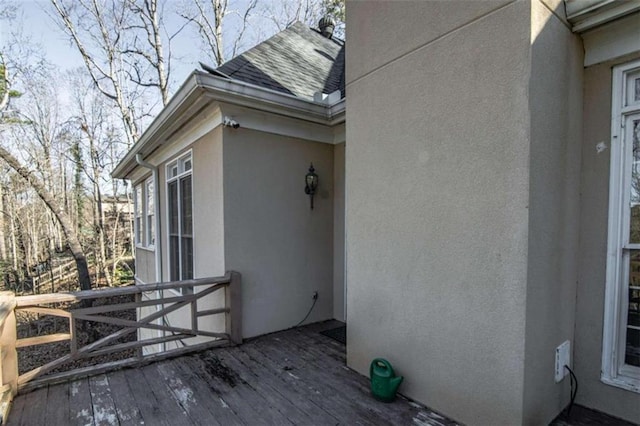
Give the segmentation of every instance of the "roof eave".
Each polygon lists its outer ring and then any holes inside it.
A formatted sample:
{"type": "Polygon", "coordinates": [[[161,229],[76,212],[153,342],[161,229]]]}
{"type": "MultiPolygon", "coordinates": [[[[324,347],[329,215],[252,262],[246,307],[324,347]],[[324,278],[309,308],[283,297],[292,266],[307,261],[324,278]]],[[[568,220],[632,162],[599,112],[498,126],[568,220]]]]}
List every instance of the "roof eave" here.
{"type": "Polygon", "coordinates": [[[198,82],[198,75],[193,71],[159,114],[155,118],[139,139],[130,149],[125,156],[114,169],[111,174],[113,178],[126,179],[136,165],[136,155],[149,145],[153,140],[155,136],[159,133],[170,118],[180,113],[189,102],[198,98],[202,93],[202,89],[198,82]]]}
{"type": "Polygon", "coordinates": [[[137,165],[136,154],[145,152],[150,153],[161,141],[159,139],[170,123],[174,128],[179,121],[189,119],[184,114],[191,104],[203,97],[212,101],[240,106],[320,124],[329,125],[339,124],[344,121],[345,103],[343,99],[332,105],[327,105],[299,98],[291,95],[243,82],[219,77],[196,70],[186,80],[167,105],[158,115],[136,143],[115,168],[112,173],[112,177],[126,179],[137,165]]]}
{"type": "Polygon", "coordinates": [[[572,25],[573,32],[580,33],[596,28],[614,20],[618,19],[640,10],[640,1],[635,0],[622,2],[614,0],[589,0],[580,2],[576,1],[569,1],[565,0],[567,15],[567,19],[572,25]]]}

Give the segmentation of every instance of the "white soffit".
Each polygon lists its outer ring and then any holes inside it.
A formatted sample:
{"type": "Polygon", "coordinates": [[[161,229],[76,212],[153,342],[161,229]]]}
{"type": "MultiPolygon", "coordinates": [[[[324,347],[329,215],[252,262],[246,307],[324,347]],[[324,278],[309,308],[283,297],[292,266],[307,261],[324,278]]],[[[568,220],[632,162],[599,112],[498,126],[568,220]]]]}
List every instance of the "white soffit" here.
{"type": "Polygon", "coordinates": [[[600,26],[640,10],[640,0],[565,0],[566,11],[568,20],[573,26],[573,31],[577,33],[582,33],[600,26]]]}
{"type": "Polygon", "coordinates": [[[585,49],[584,66],[588,66],[603,62],[636,52],[640,52],[640,11],[631,15],[607,24],[582,34],[585,49]]]}

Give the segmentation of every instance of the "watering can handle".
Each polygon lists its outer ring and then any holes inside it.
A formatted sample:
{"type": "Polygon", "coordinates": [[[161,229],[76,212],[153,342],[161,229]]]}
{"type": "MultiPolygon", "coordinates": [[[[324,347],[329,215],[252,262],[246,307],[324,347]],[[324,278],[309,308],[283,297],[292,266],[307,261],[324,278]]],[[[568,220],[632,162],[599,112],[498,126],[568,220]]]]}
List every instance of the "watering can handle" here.
{"type": "Polygon", "coordinates": [[[387,360],[380,358],[376,358],[371,362],[370,367],[370,377],[372,376],[373,372],[374,366],[388,370],[392,371],[392,368],[390,364],[387,360]]]}

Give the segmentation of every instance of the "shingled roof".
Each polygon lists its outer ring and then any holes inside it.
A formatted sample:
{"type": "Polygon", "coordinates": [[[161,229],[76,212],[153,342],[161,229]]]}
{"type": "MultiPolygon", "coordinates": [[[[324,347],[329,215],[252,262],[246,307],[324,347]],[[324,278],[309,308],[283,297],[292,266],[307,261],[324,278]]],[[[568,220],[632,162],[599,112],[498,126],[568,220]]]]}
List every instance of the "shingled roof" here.
{"type": "Polygon", "coordinates": [[[215,70],[231,78],[307,99],[313,99],[314,94],[318,92],[329,94],[338,90],[344,98],[344,85],[345,55],[343,42],[326,38],[317,31],[309,28],[297,21],[288,28],[223,64],[215,70]]]}

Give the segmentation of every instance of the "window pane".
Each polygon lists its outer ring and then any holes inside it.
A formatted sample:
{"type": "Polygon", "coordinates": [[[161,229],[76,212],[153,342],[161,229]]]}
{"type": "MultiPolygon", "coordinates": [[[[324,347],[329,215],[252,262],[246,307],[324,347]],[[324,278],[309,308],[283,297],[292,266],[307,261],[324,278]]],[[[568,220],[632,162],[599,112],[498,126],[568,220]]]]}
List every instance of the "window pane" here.
{"type": "Polygon", "coordinates": [[[171,163],[167,168],[168,172],[168,179],[175,177],[178,173],[178,166],[177,162],[173,162],[175,163],[171,163]]]}
{"type": "Polygon", "coordinates": [[[189,155],[184,157],[179,161],[181,162],[180,171],[181,173],[184,172],[190,171],[192,167],[191,160],[191,156],[189,155]]]}
{"type": "Polygon", "coordinates": [[[136,217],[135,222],[135,240],[137,244],[140,244],[142,239],[142,218],[140,217],[136,217]]]}
{"type": "Polygon", "coordinates": [[[640,250],[631,250],[629,258],[630,260],[629,268],[628,293],[628,302],[626,340],[625,363],[636,366],[640,366],[640,250]]]}
{"type": "Polygon", "coordinates": [[[147,214],[153,214],[154,212],[154,186],[153,181],[149,181],[148,183],[147,181],[146,193],[147,207],[147,214]]]}
{"type": "Polygon", "coordinates": [[[191,236],[193,232],[192,229],[192,180],[190,175],[180,179],[181,187],[181,203],[182,211],[181,209],[182,217],[181,232],[183,235],[187,235],[191,236]]]}
{"type": "Polygon", "coordinates": [[[626,99],[625,105],[628,106],[640,103],[640,70],[632,73],[628,74],[627,80],[626,99]]]}
{"type": "Polygon", "coordinates": [[[142,194],[141,187],[136,187],[135,190],[135,216],[141,216],[142,212],[142,194]]]}
{"type": "Polygon", "coordinates": [[[169,239],[170,243],[169,252],[169,257],[170,281],[177,281],[180,279],[179,248],[179,237],[171,235],[169,239]]]}
{"type": "Polygon", "coordinates": [[[155,226],[154,215],[148,215],[147,218],[147,230],[148,228],[147,237],[147,245],[154,245],[155,243],[155,226]]]}
{"type": "Polygon", "coordinates": [[[177,193],[178,189],[177,182],[173,181],[168,184],[168,196],[169,216],[168,220],[169,226],[169,233],[172,235],[178,235],[178,223],[179,218],[178,213],[178,195],[177,193]]]}
{"type": "Polygon", "coordinates": [[[632,122],[633,154],[630,192],[630,206],[631,210],[630,215],[630,243],[640,243],[640,120],[635,120],[632,122]]]}
{"type": "Polygon", "coordinates": [[[182,279],[185,280],[194,278],[193,269],[193,239],[189,237],[183,237],[181,241],[182,241],[182,279]]]}

